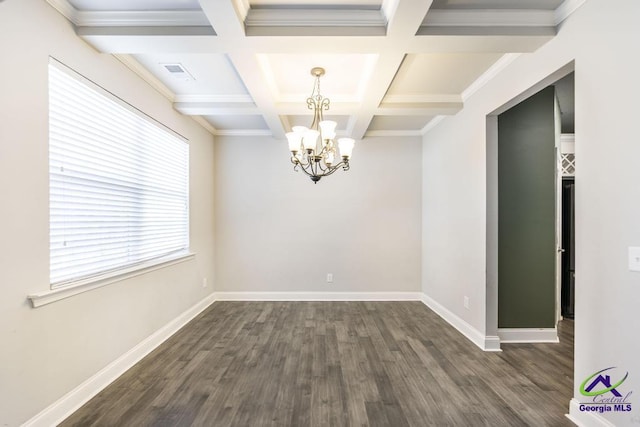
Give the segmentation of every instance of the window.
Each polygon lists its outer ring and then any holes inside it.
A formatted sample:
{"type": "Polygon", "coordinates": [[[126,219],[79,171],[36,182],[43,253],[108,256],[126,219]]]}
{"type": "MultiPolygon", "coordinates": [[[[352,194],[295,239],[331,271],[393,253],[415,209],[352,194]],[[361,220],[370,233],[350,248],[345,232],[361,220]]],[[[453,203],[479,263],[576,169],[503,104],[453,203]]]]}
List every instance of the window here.
{"type": "Polygon", "coordinates": [[[50,208],[50,281],[53,288],[128,268],[145,265],[188,250],[188,193],[189,149],[186,141],[116,97],[53,60],[49,64],[49,146],[50,208]]]}

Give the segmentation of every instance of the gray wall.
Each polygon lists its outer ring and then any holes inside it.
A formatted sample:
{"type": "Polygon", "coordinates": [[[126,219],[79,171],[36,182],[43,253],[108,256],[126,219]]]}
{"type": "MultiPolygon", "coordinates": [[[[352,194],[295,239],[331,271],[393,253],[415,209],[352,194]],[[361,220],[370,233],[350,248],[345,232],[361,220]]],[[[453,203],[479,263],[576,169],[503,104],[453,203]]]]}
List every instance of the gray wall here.
{"type": "Polygon", "coordinates": [[[634,391],[630,401],[640,406],[640,340],[629,338],[638,319],[638,302],[640,298],[640,273],[628,270],[628,246],[640,246],[640,167],[640,145],[637,141],[637,95],[640,91],[640,56],[636,54],[640,31],[637,20],[640,15],[640,2],[633,0],[608,1],[604,0],[588,0],[562,25],[556,37],[532,53],[519,55],[484,86],[467,99],[461,112],[442,121],[424,136],[423,155],[423,289],[426,294],[482,334],[491,329],[491,316],[485,311],[498,310],[486,289],[493,289],[492,276],[487,276],[487,184],[491,173],[487,169],[487,117],[572,62],[575,67],[575,128],[577,168],[576,175],[576,241],[575,400],[570,413],[584,425],[600,425],[593,418],[600,417],[617,426],[637,425],[637,412],[595,414],[580,412],[575,402],[585,399],[578,390],[580,383],[592,373],[610,366],[618,366],[630,373],[620,392],[634,391]],[[470,297],[469,310],[463,306],[463,296],[470,297]]]}
{"type": "Polygon", "coordinates": [[[420,291],[421,181],[421,142],[419,137],[397,138],[367,138],[356,143],[349,172],[338,171],[315,184],[301,172],[294,172],[286,142],[265,137],[215,137],[216,218],[216,292],[416,292],[420,291]],[[334,283],[326,283],[326,273],[333,273],[334,283]]]}
{"type": "Polygon", "coordinates": [[[551,328],[555,326],[555,158],[554,112],[555,92],[553,87],[548,87],[498,116],[498,318],[498,326],[502,328],[551,328]]]}
{"type": "Polygon", "coordinates": [[[44,0],[9,0],[0,3],[0,146],[0,426],[20,425],[94,375],[213,292],[213,199],[213,137],[193,120],[174,111],[171,103],[112,56],[100,54],[77,37],[72,26],[44,0]],[[48,79],[49,54],[56,58],[187,138],[190,151],[190,245],[196,255],[194,259],[123,280],[34,309],[27,300],[27,294],[49,290],[48,79]],[[203,278],[209,278],[209,286],[202,287],[203,278]]]}

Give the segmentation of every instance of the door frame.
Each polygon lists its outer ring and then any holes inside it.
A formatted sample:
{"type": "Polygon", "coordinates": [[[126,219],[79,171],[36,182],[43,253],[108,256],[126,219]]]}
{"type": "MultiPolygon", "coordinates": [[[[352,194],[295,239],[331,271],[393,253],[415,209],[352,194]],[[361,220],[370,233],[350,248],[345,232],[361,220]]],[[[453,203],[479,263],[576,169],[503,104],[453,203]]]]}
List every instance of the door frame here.
{"type": "MultiPolygon", "coordinates": [[[[500,341],[498,337],[498,116],[536,93],[575,71],[575,62],[572,61],[490,113],[486,117],[486,229],[485,241],[486,245],[486,271],[485,294],[486,309],[485,314],[485,334],[488,341],[495,342],[494,347],[488,350],[500,350],[500,341]]],[[[556,307],[560,306],[561,302],[559,293],[556,299],[556,307]]]]}

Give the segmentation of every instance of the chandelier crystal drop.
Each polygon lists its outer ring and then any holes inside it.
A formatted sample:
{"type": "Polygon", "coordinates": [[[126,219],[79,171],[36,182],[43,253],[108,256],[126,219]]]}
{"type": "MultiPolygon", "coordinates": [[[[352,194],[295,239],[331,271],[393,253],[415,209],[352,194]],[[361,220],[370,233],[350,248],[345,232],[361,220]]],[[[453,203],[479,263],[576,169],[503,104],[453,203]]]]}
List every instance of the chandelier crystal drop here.
{"type": "Polygon", "coordinates": [[[291,161],[294,165],[294,170],[302,170],[316,184],[322,177],[330,175],[341,168],[345,171],[349,170],[349,164],[355,141],[351,138],[340,138],[335,142],[337,122],[323,119],[323,111],[329,109],[330,100],[320,95],[320,77],[325,74],[325,69],[315,66],[310,73],[316,78],[311,95],[307,99],[307,107],[314,111],[314,117],[310,127],[300,126],[295,126],[286,134],[291,155],[291,161]]]}

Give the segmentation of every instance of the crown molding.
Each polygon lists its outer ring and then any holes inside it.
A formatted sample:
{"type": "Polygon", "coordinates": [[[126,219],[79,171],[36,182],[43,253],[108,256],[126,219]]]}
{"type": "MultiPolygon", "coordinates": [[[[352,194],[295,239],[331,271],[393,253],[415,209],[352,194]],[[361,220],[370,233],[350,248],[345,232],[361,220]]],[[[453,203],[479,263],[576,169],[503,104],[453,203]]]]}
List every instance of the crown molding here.
{"type": "Polygon", "coordinates": [[[47,0],[45,1],[75,25],[81,27],[93,27],[152,26],[211,26],[203,11],[186,11],[182,10],[174,11],[80,11],[75,8],[66,0],[47,0]]]}
{"type": "Polygon", "coordinates": [[[430,130],[434,128],[447,117],[443,115],[440,115],[435,117],[426,124],[421,131],[421,135],[426,135],[430,130]]]}
{"type": "Polygon", "coordinates": [[[464,102],[484,86],[495,77],[504,69],[516,59],[520,56],[520,53],[508,53],[501,57],[468,87],[461,94],[462,101],[464,102]]]}
{"type": "Polygon", "coordinates": [[[375,115],[400,116],[425,116],[448,115],[453,115],[461,111],[464,105],[461,101],[456,102],[429,103],[419,104],[383,104],[375,110],[375,115]]]}
{"type": "Polygon", "coordinates": [[[585,0],[565,0],[555,11],[555,24],[558,25],[568,18],[572,14],[587,1],[585,0]]]}
{"type": "Polygon", "coordinates": [[[387,104],[418,104],[441,103],[452,103],[461,102],[462,100],[461,96],[457,94],[405,94],[401,95],[386,95],[382,101],[382,105],[387,104]]]}
{"type": "Polygon", "coordinates": [[[556,15],[554,10],[498,9],[455,10],[443,10],[437,9],[429,11],[422,23],[422,26],[469,27],[544,27],[555,26],[556,15]]]}
{"type": "Polygon", "coordinates": [[[58,11],[61,14],[71,22],[76,25],[78,25],[77,16],[79,11],[73,7],[67,0],[46,0],[48,4],[58,11]]]}
{"type": "Polygon", "coordinates": [[[233,2],[237,13],[238,13],[239,17],[243,23],[245,21],[251,7],[250,6],[249,0],[234,0],[233,2]]]}
{"type": "Polygon", "coordinates": [[[250,95],[246,94],[238,94],[216,95],[199,95],[176,95],[174,101],[177,102],[188,102],[201,103],[205,102],[212,103],[219,103],[242,104],[250,104],[254,105],[253,99],[250,95]]]}
{"type": "Polygon", "coordinates": [[[365,137],[405,137],[420,136],[422,135],[421,130],[373,130],[365,132],[365,137]]]}
{"type": "Polygon", "coordinates": [[[321,8],[307,9],[287,8],[276,7],[272,8],[253,8],[249,9],[245,21],[246,27],[364,27],[386,27],[386,19],[381,10],[363,9],[346,9],[342,8],[328,9],[321,8]]]}
{"type": "Polygon", "coordinates": [[[201,116],[188,116],[190,117],[198,124],[201,126],[211,134],[215,136],[218,132],[216,128],[212,125],[205,119],[201,116]]]}
{"type": "Polygon", "coordinates": [[[398,7],[399,0],[383,0],[381,5],[381,9],[380,9],[387,22],[387,23],[391,20],[395,13],[398,7]]]}
{"type": "Polygon", "coordinates": [[[115,27],[122,27],[155,26],[159,27],[168,26],[203,26],[207,27],[211,25],[205,15],[202,11],[184,11],[179,11],[76,11],[76,25],[81,26],[94,27],[98,26],[115,27]]]}
{"type": "Polygon", "coordinates": [[[261,114],[259,110],[253,103],[241,104],[216,103],[204,102],[174,102],[174,109],[185,115],[201,115],[206,116],[219,115],[259,115],[261,114]]]}
{"type": "Polygon", "coordinates": [[[214,134],[216,136],[267,136],[271,137],[273,133],[269,130],[261,129],[245,129],[247,130],[239,129],[232,130],[216,130],[214,134]]]}
{"type": "Polygon", "coordinates": [[[162,82],[137,61],[135,58],[130,55],[122,54],[113,54],[113,56],[126,66],[162,95],[173,103],[176,96],[172,90],[171,90],[162,82]]]}

